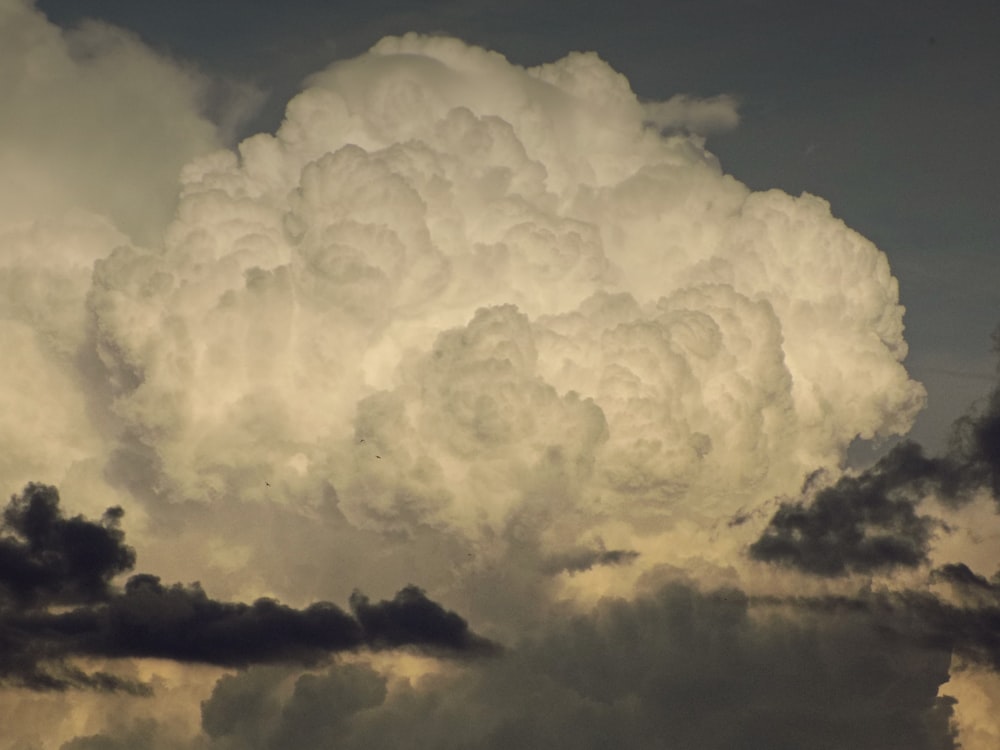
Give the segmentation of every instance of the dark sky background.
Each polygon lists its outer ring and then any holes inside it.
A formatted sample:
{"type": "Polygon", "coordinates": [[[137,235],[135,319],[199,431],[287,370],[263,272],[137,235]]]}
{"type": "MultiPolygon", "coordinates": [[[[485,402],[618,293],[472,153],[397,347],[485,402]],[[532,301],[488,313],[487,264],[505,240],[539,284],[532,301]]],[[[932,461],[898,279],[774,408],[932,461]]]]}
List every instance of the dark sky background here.
{"type": "Polygon", "coordinates": [[[993,332],[999,328],[1000,6],[995,0],[542,2],[0,0],[0,203],[0,487],[10,498],[0,517],[0,717],[0,750],[274,750],[290,748],[698,748],[702,750],[994,750],[1000,742],[1000,410],[993,332]]]}

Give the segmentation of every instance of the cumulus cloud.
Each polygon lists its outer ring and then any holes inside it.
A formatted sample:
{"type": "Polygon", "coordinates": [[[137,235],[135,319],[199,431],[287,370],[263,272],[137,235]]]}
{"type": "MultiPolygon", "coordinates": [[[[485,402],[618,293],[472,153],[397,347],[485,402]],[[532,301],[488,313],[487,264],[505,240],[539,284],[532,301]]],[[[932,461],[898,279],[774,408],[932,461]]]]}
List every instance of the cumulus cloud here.
{"type": "Polygon", "coordinates": [[[200,114],[204,84],[192,70],[153,52],[130,32],[92,21],[68,31],[49,23],[29,0],[5,0],[0,8],[0,93],[5,108],[0,127],[0,331],[9,365],[0,374],[0,403],[7,417],[0,424],[0,482],[7,492],[37,478],[59,482],[106,453],[103,436],[110,427],[99,405],[108,395],[91,340],[92,330],[85,308],[94,262],[122,244],[159,242],[177,207],[177,176],[187,160],[218,147],[215,126],[200,114]]]}
{"type": "MultiPolygon", "coordinates": [[[[275,133],[253,135],[233,150],[206,151],[215,138],[197,115],[198,82],[124,33],[95,24],[62,34],[24,3],[6,2],[18,40],[39,34],[40,65],[14,73],[60,104],[99,89],[119,126],[146,144],[174,128],[146,181],[134,179],[139,159],[127,140],[100,178],[68,157],[50,174],[43,159],[10,171],[36,169],[35,213],[2,229],[0,322],[13,366],[0,375],[5,412],[0,478],[16,487],[38,476],[70,488],[93,517],[111,502],[137,520],[130,537],[158,571],[113,583],[134,566],[115,510],[98,522],[59,515],[53,488],[34,484],[10,506],[0,547],[0,670],[8,688],[112,694],[127,719],[77,723],[61,737],[78,750],[121,747],[454,746],[733,746],[954,747],[952,703],[939,695],[954,655],[994,667],[992,584],[961,568],[941,567],[920,589],[897,580],[883,597],[792,591],[796,586],[843,586],[848,576],[921,571],[939,525],[915,500],[928,492],[953,507],[995,481],[995,405],[963,424],[951,455],[935,460],[904,444],[868,472],[837,478],[850,442],[905,434],[924,401],[923,388],[908,377],[899,292],[884,255],[814,196],[752,191],[724,172],[697,135],[736,124],[734,99],[640,102],[623,76],[590,52],[528,69],[452,38],[387,37],[357,59],[337,62],[310,78],[275,133]],[[166,683],[134,666],[152,658],[228,670],[203,679],[200,724],[181,709],[166,719],[131,696],[166,683]],[[819,576],[819,583],[754,564],[742,555],[772,499],[793,497],[817,469],[831,484],[783,505],[750,553],[819,576]],[[663,581],[666,560],[712,582],[663,581]],[[411,664],[412,653],[498,656],[411,664]],[[184,163],[178,187],[163,198],[163,173],[184,163]],[[103,179],[142,187],[121,198],[103,179]],[[138,80],[146,86],[133,110],[124,105],[138,80]],[[203,577],[206,586],[163,583],[203,577]],[[720,531],[735,512],[747,521],[720,531]],[[156,121],[145,129],[123,113],[156,121]]],[[[44,152],[45,130],[22,141],[44,152]]]]}
{"type": "Polygon", "coordinates": [[[332,482],[346,519],[365,528],[411,532],[421,524],[476,538],[501,532],[507,519],[542,493],[592,518],[609,511],[645,517],[696,504],[730,503],[761,494],[786,492],[817,466],[835,466],[851,439],[906,430],[924,397],[899,363],[905,352],[896,284],[880,251],[834,218],[818,197],[752,192],[721,172],[712,157],[688,137],[664,138],[644,126],[644,111],[625,80],[595,56],[578,54],[529,70],[456,40],[410,36],[384,40],[359,59],[333,64],[293,101],[277,134],[252,136],[238,148],[193,161],[184,171],[180,209],[161,249],[122,247],[96,264],[89,306],[128,451],[148,454],[147,484],[164,498],[258,496],[264,483],[332,482]]]}
{"type": "Polygon", "coordinates": [[[203,82],[191,72],[153,52],[132,34],[107,24],[90,21],[73,30],[64,30],[48,22],[29,0],[5,0],[0,15],[0,89],[6,114],[0,123],[0,224],[37,219],[56,220],[73,208],[108,217],[121,229],[143,242],[157,237],[174,212],[177,175],[185,161],[218,145],[214,126],[200,114],[203,82]]]}

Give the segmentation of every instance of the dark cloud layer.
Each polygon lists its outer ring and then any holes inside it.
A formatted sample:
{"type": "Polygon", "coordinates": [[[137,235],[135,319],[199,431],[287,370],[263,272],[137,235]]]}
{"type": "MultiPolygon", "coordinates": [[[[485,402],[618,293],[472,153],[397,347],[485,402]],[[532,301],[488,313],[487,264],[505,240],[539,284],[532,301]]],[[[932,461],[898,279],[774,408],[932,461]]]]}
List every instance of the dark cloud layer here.
{"type": "Polygon", "coordinates": [[[864,616],[877,631],[890,640],[907,642],[919,648],[957,654],[970,661],[995,670],[1000,669],[1000,586],[993,586],[962,564],[939,568],[932,577],[948,581],[961,588],[973,586],[987,592],[987,596],[968,600],[961,604],[954,604],[928,591],[911,590],[895,591],[864,591],[855,596],[787,597],[755,597],[754,603],[760,605],[791,606],[798,609],[815,612],[833,620],[848,615],[864,616]]]}
{"type": "MultiPolygon", "coordinates": [[[[670,737],[677,747],[823,747],[944,749],[954,747],[950,702],[936,696],[953,652],[995,669],[1000,667],[1000,588],[960,563],[940,567],[933,579],[982,594],[976,606],[957,606],[926,592],[895,592],[836,598],[751,599],[735,588],[706,593],[679,581],[635,601],[604,601],[595,611],[551,623],[500,658],[463,669],[427,689],[390,693],[385,678],[365,666],[337,665],[325,673],[293,675],[304,665],[318,667],[330,653],[365,648],[413,647],[469,655],[496,653],[498,647],[473,633],[461,617],[429,599],[417,586],[407,586],[391,600],[373,602],[357,591],[351,599],[351,614],[325,602],[298,610],[265,598],[250,604],[213,601],[198,585],[165,585],[153,575],[133,575],[119,591],[110,578],[132,566],[134,555],[117,525],[122,513],[112,510],[99,522],[63,518],[56,489],[33,484],[12,499],[6,511],[8,560],[0,623],[0,679],[37,690],[77,688],[147,694],[148,687],[102,672],[86,673],[72,664],[72,657],[154,657],[251,669],[223,679],[203,707],[203,730],[222,747],[271,748],[339,742],[343,747],[394,746],[411,737],[426,745],[488,748],[565,743],[585,748],[616,740],[637,748],[656,746],[656,738],[670,737]],[[16,586],[17,556],[53,562],[44,587],[16,586]],[[76,537],[102,539],[93,558],[69,552],[76,537]],[[280,680],[296,679],[290,698],[277,693],[280,680]],[[478,715],[475,727],[458,726],[463,715],[478,715]],[[55,601],[81,603],[73,608],[51,609],[55,601]]],[[[898,451],[870,481],[866,519],[892,530],[923,521],[879,494],[881,478],[906,474],[914,482],[933,477],[920,455],[898,451]]],[[[588,564],[618,564],[619,551],[589,550],[588,564]]],[[[74,740],[80,748],[117,747],[115,738],[99,736],[74,740]]],[[[155,744],[160,728],[145,725],[134,729],[155,744]]]]}
{"type": "Polygon", "coordinates": [[[203,729],[220,748],[325,747],[424,747],[494,749],[515,747],[634,748],[698,748],[705,750],[768,748],[851,748],[855,750],[941,750],[954,747],[950,701],[936,697],[938,686],[947,680],[949,654],[885,632],[867,610],[843,611],[834,616],[802,610],[755,617],[747,596],[736,590],[703,591],[677,581],[635,601],[608,600],[593,611],[553,622],[499,658],[429,680],[420,686],[388,690],[386,678],[361,665],[337,665],[324,674],[299,676],[291,695],[280,692],[288,673],[255,669],[220,681],[202,710],[203,729]]]}
{"type": "Polygon", "coordinates": [[[418,587],[411,585],[399,591],[392,600],[385,600],[374,604],[364,595],[357,591],[351,596],[350,604],[365,643],[373,647],[392,648],[409,645],[416,645],[474,654],[487,654],[498,653],[497,645],[471,632],[465,620],[455,613],[445,610],[442,606],[431,600],[418,587]]]}
{"type": "MultiPolygon", "coordinates": [[[[995,500],[1000,501],[1000,387],[992,389],[982,409],[960,418],[955,425],[951,436],[950,459],[955,466],[953,470],[960,473],[962,479],[955,491],[971,486],[982,486],[991,490],[995,500]]],[[[994,333],[995,350],[1000,351],[1000,329],[994,333]]]]}
{"type": "Polygon", "coordinates": [[[851,572],[867,572],[899,566],[913,567],[925,561],[929,543],[935,523],[931,517],[917,515],[913,496],[898,494],[930,474],[930,461],[924,458],[919,446],[904,442],[871,469],[856,477],[844,476],[831,487],[820,490],[809,505],[802,501],[782,503],[763,534],[750,548],[750,554],[754,559],[785,564],[815,575],[836,576],[851,572]]]}
{"type": "Polygon", "coordinates": [[[988,581],[985,577],[977,574],[963,563],[948,563],[932,571],[932,579],[945,581],[953,585],[966,590],[970,589],[995,594],[1000,598],[1000,584],[988,581]]]}
{"type": "Polygon", "coordinates": [[[418,587],[409,585],[390,600],[374,603],[357,591],[351,600],[353,616],[330,602],[317,602],[299,611],[267,597],[250,604],[215,601],[197,585],[163,585],[158,577],[146,574],[132,575],[120,592],[111,587],[111,577],[133,566],[136,553],[124,544],[124,533],[115,526],[123,513],[118,509],[109,510],[100,524],[78,517],[63,519],[56,488],[32,484],[10,502],[3,518],[15,535],[1,540],[0,579],[4,587],[0,608],[0,680],[36,689],[89,688],[140,692],[144,689],[102,673],[86,674],[66,661],[74,657],[138,658],[149,657],[234,667],[265,663],[316,664],[333,653],[362,648],[397,648],[410,646],[457,654],[496,653],[497,645],[473,633],[464,619],[434,602],[418,587]],[[54,611],[45,605],[72,603],[82,606],[54,611]]]}
{"type": "Polygon", "coordinates": [[[839,576],[851,572],[867,573],[899,567],[914,567],[926,562],[930,541],[940,522],[916,511],[922,499],[932,494],[950,504],[966,503],[975,491],[988,490],[995,500],[1000,500],[1000,389],[994,389],[981,411],[969,414],[954,425],[948,453],[940,457],[926,457],[921,446],[909,441],[899,444],[871,468],[856,476],[844,476],[831,486],[818,491],[809,503],[803,500],[782,503],[760,538],[748,549],[753,559],[787,565],[808,573],[823,576],[839,576]]]}

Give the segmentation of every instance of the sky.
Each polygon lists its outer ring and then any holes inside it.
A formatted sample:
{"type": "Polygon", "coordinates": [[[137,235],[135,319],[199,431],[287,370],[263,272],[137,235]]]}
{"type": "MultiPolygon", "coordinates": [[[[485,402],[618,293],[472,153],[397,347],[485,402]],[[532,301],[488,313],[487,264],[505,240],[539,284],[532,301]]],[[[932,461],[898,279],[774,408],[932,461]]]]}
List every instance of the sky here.
{"type": "Polygon", "coordinates": [[[0,372],[0,483],[9,498],[0,521],[0,711],[6,717],[0,750],[239,750],[306,747],[947,748],[996,748],[1000,734],[1000,392],[996,388],[997,146],[1000,5],[990,2],[797,3],[767,0],[642,3],[146,3],[0,0],[0,333],[8,363],[0,372]]]}

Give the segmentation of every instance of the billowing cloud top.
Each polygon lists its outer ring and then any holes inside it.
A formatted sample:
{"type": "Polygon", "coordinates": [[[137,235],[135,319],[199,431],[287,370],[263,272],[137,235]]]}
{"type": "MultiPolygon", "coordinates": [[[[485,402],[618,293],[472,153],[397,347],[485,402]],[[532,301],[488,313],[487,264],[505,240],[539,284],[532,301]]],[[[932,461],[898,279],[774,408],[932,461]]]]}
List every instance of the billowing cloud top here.
{"type": "Polygon", "coordinates": [[[649,515],[689,504],[705,507],[788,490],[814,467],[836,463],[851,439],[906,430],[924,396],[899,363],[906,351],[895,282],[882,253],[835,218],[818,197],[752,192],[720,171],[714,159],[688,136],[662,137],[624,79],[593,54],[573,54],[556,63],[526,70],[457,40],[411,36],[384,39],[367,54],[319,73],[291,103],[279,131],[197,160],[185,167],[180,207],[162,248],[121,247],[96,265],[89,303],[101,360],[113,379],[113,409],[147,457],[154,485],[173,498],[259,494],[266,480],[293,484],[320,478],[333,484],[342,510],[353,523],[381,530],[425,524],[474,536],[501,529],[515,510],[545,494],[583,512],[649,515]]]}

